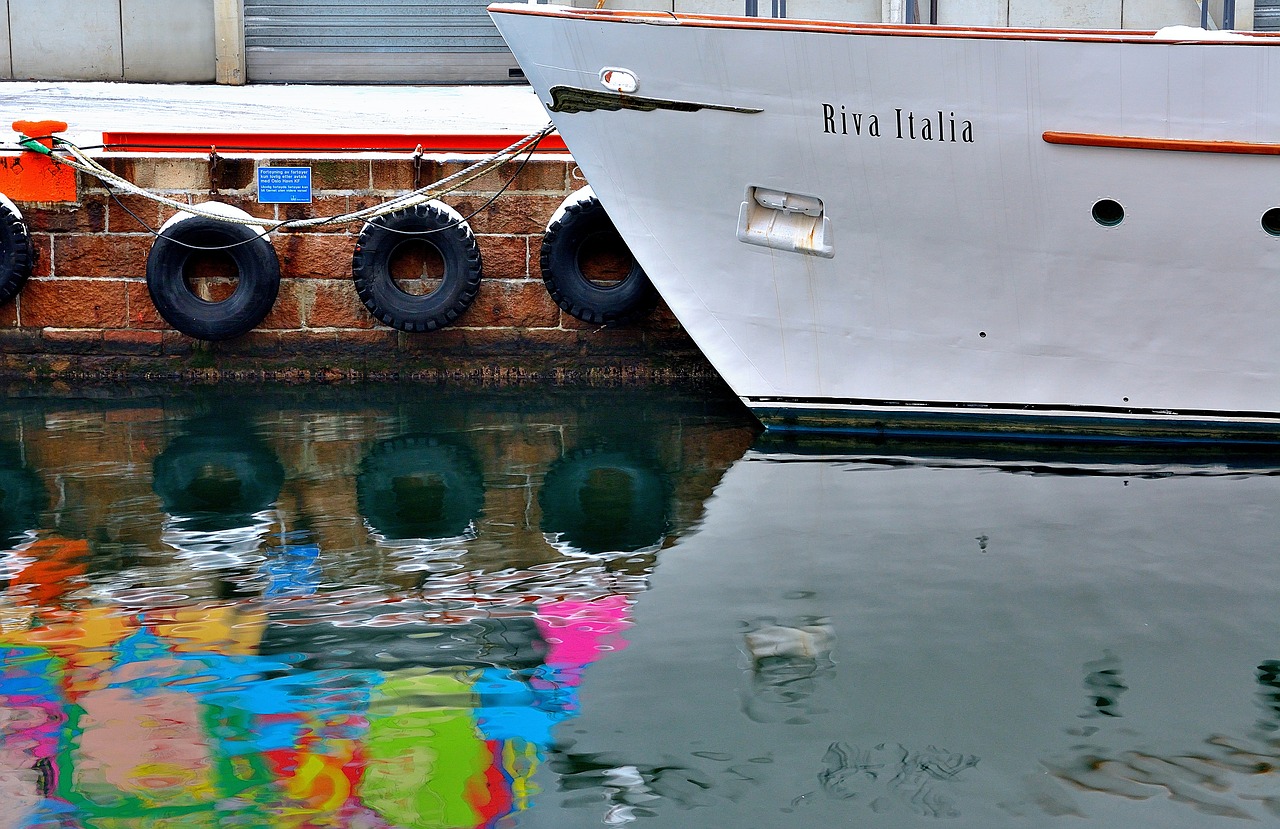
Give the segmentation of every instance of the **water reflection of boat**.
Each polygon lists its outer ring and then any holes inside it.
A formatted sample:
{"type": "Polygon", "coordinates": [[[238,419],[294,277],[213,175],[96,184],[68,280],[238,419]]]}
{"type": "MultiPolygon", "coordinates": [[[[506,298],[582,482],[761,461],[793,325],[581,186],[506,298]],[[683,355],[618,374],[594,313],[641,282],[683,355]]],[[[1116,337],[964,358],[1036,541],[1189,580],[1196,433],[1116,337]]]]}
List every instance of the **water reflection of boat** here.
{"type": "Polygon", "coordinates": [[[1265,475],[1280,475],[1280,446],[1253,444],[1205,443],[1196,442],[1162,443],[1116,439],[1088,442],[1052,440],[971,438],[961,439],[935,437],[927,439],[882,435],[874,437],[826,436],[819,433],[768,432],[757,438],[754,449],[777,460],[790,455],[797,459],[845,461],[860,459],[867,463],[888,466],[987,467],[1006,471],[1043,472],[1064,475],[1214,475],[1246,473],[1265,475]]]}
{"type": "Polygon", "coordinates": [[[558,796],[557,826],[574,827],[631,817],[654,827],[687,827],[690,808],[703,809],[724,825],[915,825],[926,816],[975,827],[1064,826],[1202,827],[1273,818],[1280,793],[1272,768],[1280,767],[1274,699],[1277,652],[1273,600],[1280,581],[1278,464],[1150,456],[1065,458],[1029,451],[909,454],[900,447],[813,454],[767,447],[754,448],[725,474],[699,532],[657,568],[637,609],[627,651],[597,665],[583,691],[583,712],[552,753],[550,764],[569,777],[558,796]]]}

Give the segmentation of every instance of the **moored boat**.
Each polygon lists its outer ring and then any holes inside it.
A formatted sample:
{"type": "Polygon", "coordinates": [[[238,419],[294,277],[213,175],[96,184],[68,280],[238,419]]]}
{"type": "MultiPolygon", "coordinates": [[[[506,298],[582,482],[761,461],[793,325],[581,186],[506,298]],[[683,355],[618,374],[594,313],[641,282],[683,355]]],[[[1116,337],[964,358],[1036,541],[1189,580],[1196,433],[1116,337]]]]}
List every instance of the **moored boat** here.
{"type": "Polygon", "coordinates": [[[769,428],[948,433],[995,430],[1008,434],[1267,441],[1280,434],[1280,188],[1271,182],[1280,156],[1280,41],[1273,36],[1174,27],[1161,30],[984,28],[748,18],[498,4],[489,10],[615,225],[671,309],[735,391],[769,428]]]}

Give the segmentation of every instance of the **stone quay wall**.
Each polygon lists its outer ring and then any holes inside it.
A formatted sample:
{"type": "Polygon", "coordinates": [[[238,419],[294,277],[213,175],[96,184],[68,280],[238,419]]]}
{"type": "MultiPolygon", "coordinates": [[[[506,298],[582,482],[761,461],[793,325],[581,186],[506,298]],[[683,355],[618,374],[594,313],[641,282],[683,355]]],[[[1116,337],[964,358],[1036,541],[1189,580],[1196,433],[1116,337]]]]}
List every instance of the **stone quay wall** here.
{"type": "MultiPolygon", "coordinates": [[[[229,341],[203,342],[174,331],[155,310],[146,286],[146,262],[154,237],[142,223],[156,229],[176,211],[136,195],[113,196],[98,180],[78,174],[75,202],[19,202],[37,254],[33,275],[15,299],[0,306],[0,374],[10,377],[223,379],[327,380],[392,378],[599,382],[715,380],[715,374],[664,305],[633,321],[601,327],[578,321],[555,305],[541,280],[539,257],[542,230],[565,195],[585,183],[568,156],[537,155],[516,175],[518,162],[509,163],[441,199],[468,217],[512,179],[500,197],[469,220],[481,250],[484,278],[475,302],[453,325],[433,332],[404,333],[381,324],[362,306],[350,272],[359,223],[269,234],[281,265],[280,293],[272,311],[254,331],[229,341]]],[[[117,155],[103,158],[110,170],[152,192],[189,204],[212,200],[234,205],[256,216],[280,220],[338,214],[369,206],[457,172],[475,160],[458,156],[425,157],[416,165],[408,155],[328,157],[230,156],[117,155]],[[257,165],[312,167],[313,202],[299,205],[259,204],[255,182],[257,165]]]]}

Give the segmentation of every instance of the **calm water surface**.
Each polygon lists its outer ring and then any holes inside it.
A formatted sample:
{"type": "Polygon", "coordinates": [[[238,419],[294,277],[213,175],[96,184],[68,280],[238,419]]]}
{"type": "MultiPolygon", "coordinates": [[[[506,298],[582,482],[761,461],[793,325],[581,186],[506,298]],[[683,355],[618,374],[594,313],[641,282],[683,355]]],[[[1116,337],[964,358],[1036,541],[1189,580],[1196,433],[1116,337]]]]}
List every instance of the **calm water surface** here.
{"type": "Polygon", "coordinates": [[[761,437],[732,400],[662,391],[474,392],[381,388],[32,394],[10,390],[0,421],[0,827],[727,827],[1198,827],[1280,822],[1280,463],[1273,459],[1018,447],[786,443],[761,437]]]}

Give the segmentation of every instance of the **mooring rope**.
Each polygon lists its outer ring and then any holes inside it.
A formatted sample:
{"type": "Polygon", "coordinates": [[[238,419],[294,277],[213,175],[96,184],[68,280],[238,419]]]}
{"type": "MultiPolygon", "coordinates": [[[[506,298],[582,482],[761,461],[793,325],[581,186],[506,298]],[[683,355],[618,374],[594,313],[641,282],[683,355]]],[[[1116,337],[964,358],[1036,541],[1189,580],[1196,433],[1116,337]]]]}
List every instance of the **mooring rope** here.
{"type": "MultiPolygon", "coordinates": [[[[525,152],[532,153],[543,139],[555,129],[554,124],[549,123],[541,129],[455,173],[440,180],[367,208],[336,215],[282,221],[249,216],[238,217],[208,210],[155,193],[140,187],[113,172],[88,155],[84,149],[58,136],[45,136],[38,139],[22,136],[20,142],[25,149],[40,153],[118,189],[150,200],[187,214],[228,223],[260,227],[270,230],[311,228],[322,225],[367,222],[384,215],[425,203],[459,189],[525,152]],[[66,154],[56,154],[38,141],[51,138],[55,148],[66,154]]],[[[483,207],[492,203],[492,198],[483,207]]]]}

